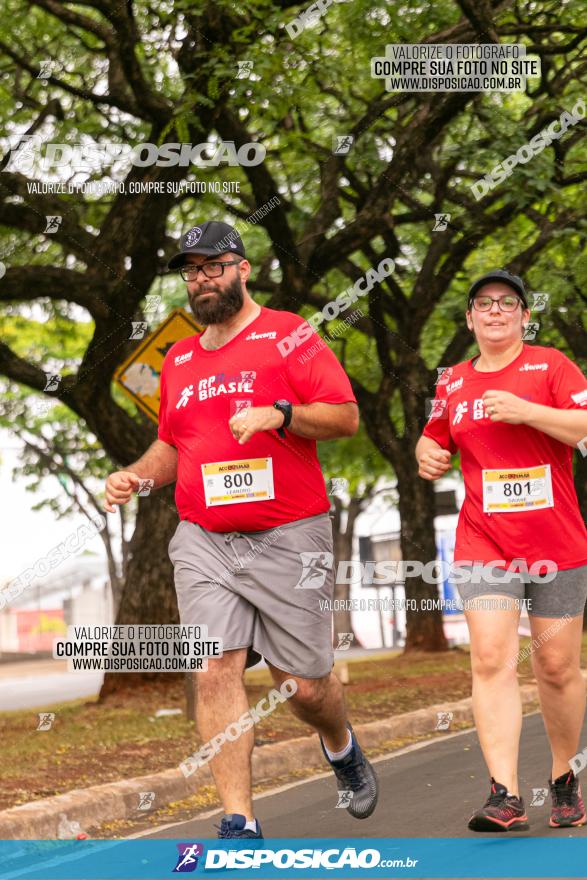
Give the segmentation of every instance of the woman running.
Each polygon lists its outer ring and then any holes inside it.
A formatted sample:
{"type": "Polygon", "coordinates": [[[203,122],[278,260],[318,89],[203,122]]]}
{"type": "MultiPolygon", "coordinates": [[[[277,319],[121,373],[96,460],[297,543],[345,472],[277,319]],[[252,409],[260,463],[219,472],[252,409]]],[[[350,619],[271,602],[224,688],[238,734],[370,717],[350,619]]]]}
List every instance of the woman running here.
{"type": "Polygon", "coordinates": [[[456,582],[463,602],[470,635],[474,719],[491,780],[491,793],[484,806],[471,817],[468,827],[475,831],[527,830],[528,820],[518,786],[517,769],[522,710],[517,677],[519,612],[526,600],[533,642],[532,662],[544,721],[552,752],[550,790],[552,798],[551,827],[584,825],[586,818],[579,782],[569,760],[581,750],[579,741],[585,710],[585,686],[580,670],[583,612],[587,594],[587,531],[579,507],[573,481],[572,461],[574,447],[587,452],[587,381],[577,366],[555,348],[525,344],[521,336],[531,316],[522,279],[499,269],[475,281],[468,294],[467,326],[475,335],[480,354],[443,372],[429,419],[415,450],[422,479],[437,480],[449,469],[451,456],[459,450],[466,494],[457,525],[455,550],[456,582]]]}

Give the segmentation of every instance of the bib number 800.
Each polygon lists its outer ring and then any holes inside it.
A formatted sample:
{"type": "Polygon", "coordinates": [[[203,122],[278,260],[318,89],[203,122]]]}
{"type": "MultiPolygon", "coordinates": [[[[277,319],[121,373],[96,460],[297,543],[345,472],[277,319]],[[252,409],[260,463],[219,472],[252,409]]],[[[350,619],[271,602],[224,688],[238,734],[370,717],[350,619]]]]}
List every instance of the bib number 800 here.
{"type": "Polygon", "coordinates": [[[250,487],[253,483],[253,477],[251,473],[237,473],[233,475],[229,474],[224,475],[223,480],[224,486],[226,489],[239,488],[243,486],[250,487]]]}

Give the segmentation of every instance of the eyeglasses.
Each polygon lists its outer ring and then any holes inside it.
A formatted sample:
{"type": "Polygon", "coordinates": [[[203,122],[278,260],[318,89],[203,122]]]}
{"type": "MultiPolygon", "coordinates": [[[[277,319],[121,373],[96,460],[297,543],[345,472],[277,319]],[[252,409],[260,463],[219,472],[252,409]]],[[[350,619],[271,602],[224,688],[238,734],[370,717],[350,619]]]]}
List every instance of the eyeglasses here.
{"type": "Polygon", "coordinates": [[[191,264],[181,267],[179,271],[184,281],[188,281],[197,280],[200,270],[208,278],[221,277],[224,273],[224,267],[239,264],[242,260],[233,260],[231,261],[215,261],[205,263],[199,266],[191,264]]]}
{"type": "Polygon", "coordinates": [[[473,307],[478,311],[485,312],[490,311],[494,302],[498,303],[498,306],[501,311],[508,312],[514,312],[521,301],[519,297],[515,295],[505,295],[496,299],[488,296],[481,296],[473,298],[473,307]]]}

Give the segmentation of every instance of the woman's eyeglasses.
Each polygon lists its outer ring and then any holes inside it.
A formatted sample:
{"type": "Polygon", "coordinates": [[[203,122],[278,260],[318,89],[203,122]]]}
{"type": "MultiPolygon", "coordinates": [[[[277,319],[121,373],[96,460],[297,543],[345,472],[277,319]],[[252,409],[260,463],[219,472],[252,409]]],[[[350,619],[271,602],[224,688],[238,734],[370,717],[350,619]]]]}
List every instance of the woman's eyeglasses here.
{"type": "Polygon", "coordinates": [[[498,303],[498,307],[501,311],[508,312],[514,312],[521,301],[520,298],[515,295],[505,295],[498,298],[494,298],[487,296],[478,296],[473,299],[473,307],[478,311],[485,312],[490,311],[494,302],[498,303]]]}

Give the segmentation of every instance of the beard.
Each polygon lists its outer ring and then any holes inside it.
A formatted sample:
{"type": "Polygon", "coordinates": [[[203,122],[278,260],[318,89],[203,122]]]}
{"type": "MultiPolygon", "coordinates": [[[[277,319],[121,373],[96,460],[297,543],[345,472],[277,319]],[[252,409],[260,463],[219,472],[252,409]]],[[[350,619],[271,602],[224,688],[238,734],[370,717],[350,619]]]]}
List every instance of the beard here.
{"type": "Polygon", "coordinates": [[[188,293],[190,308],[197,322],[202,325],[212,325],[222,323],[240,311],[244,303],[243,287],[240,277],[237,278],[227,286],[222,288],[215,284],[213,279],[207,279],[201,286],[197,294],[188,293]],[[214,295],[210,297],[201,298],[200,294],[211,291],[214,295]]]}

